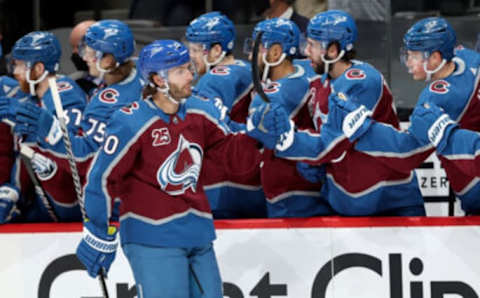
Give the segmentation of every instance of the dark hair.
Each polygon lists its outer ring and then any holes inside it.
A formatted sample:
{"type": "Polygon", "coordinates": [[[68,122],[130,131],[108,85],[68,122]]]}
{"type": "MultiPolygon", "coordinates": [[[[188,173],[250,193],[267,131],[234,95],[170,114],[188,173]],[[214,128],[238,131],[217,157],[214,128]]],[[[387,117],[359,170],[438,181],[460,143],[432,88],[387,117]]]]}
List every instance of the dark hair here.
{"type": "Polygon", "coordinates": [[[152,80],[153,75],[156,75],[153,73],[152,72],[149,76],[149,81],[147,82],[146,83],[142,91],[142,98],[144,99],[150,96],[153,96],[157,91],[156,86],[153,86],[149,83],[153,81],[152,80]]]}
{"type": "MultiPolygon", "coordinates": [[[[223,48],[222,46],[222,51],[226,51],[226,55],[224,56],[228,56],[233,54],[233,50],[223,49],[223,48]]],[[[219,43],[215,43],[211,44],[210,50],[213,46],[217,45],[221,46],[221,44],[219,43]]]]}
{"type": "MultiPolygon", "coordinates": [[[[351,50],[345,52],[344,56],[341,59],[341,61],[348,62],[356,58],[356,51],[355,49],[351,49],[351,50]]],[[[335,45],[338,51],[340,48],[340,44],[336,41],[334,41],[328,46],[335,45]]]]}

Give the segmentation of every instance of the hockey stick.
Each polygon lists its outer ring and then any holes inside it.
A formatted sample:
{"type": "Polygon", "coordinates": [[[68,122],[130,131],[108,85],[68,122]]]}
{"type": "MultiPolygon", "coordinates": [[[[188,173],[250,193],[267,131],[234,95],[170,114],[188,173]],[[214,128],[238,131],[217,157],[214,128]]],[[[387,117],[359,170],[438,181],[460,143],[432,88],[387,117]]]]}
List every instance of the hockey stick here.
{"type": "MultiPolygon", "coordinates": [[[[58,222],[58,217],[53,208],[49,200],[45,191],[38,180],[36,175],[31,164],[31,161],[35,152],[29,147],[25,145],[20,142],[19,147],[20,145],[20,157],[24,164],[28,174],[31,180],[34,185],[35,192],[40,198],[47,211],[47,212],[54,222],[58,222]]],[[[12,121],[7,119],[2,119],[2,121],[8,125],[13,128],[16,124],[12,121]]]]}
{"type": "MultiPolygon", "coordinates": [[[[48,81],[51,92],[58,120],[62,131],[63,139],[71,172],[76,194],[77,200],[79,205],[83,220],[87,219],[84,206],[84,202],[82,198],[82,188],[80,178],[77,167],[74,157],[71,142],[66,124],[64,112],[59,93],[57,88],[56,81],[56,77],[50,77],[48,81]]],[[[103,270],[100,270],[99,275],[99,279],[104,298],[109,298],[109,296],[105,281],[105,274],[103,270]]]]}
{"type": "Polygon", "coordinates": [[[261,98],[267,103],[271,102],[270,101],[263,89],[263,88],[262,84],[260,80],[260,76],[258,68],[258,56],[259,48],[261,41],[261,36],[262,38],[264,32],[263,31],[259,31],[256,36],[254,44],[254,46],[252,54],[252,79],[254,86],[255,91],[256,91],[261,98]]]}
{"type": "Polygon", "coordinates": [[[34,185],[35,193],[39,196],[47,211],[50,217],[56,222],[58,222],[58,217],[55,212],[48,199],[47,195],[37,178],[32,166],[31,161],[33,158],[35,152],[31,148],[24,144],[20,143],[20,156],[25,166],[31,180],[34,185]]]}

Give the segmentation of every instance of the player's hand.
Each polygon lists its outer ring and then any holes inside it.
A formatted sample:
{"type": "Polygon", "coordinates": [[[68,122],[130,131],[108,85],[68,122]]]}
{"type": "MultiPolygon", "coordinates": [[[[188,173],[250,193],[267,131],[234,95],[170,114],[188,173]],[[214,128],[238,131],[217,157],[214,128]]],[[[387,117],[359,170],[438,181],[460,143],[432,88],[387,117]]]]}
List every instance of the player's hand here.
{"type": "Polygon", "coordinates": [[[15,118],[16,124],[14,131],[18,134],[23,135],[30,135],[38,138],[39,140],[54,144],[60,140],[62,135],[58,120],[47,110],[31,103],[24,103],[17,106],[15,118]]]}
{"type": "Polygon", "coordinates": [[[300,175],[308,181],[312,183],[324,182],[326,178],[326,173],[325,166],[314,166],[307,163],[301,162],[297,162],[296,166],[298,171],[300,175]]]}
{"type": "Polygon", "coordinates": [[[445,113],[443,109],[431,103],[425,103],[422,105],[418,105],[414,110],[410,118],[411,125],[409,128],[409,132],[421,143],[426,144],[431,143],[441,151],[445,146],[447,144],[448,136],[458,125],[445,113]]]}
{"type": "Polygon", "coordinates": [[[84,223],[83,228],[83,237],[76,251],[77,258],[82,262],[90,276],[94,278],[101,272],[107,273],[111,265],[115,258],[116,252],[118,246],[117,229],[115,226],[109,226],[108,231],[104,231],[93,224],[92,222],[87,219],[84,223]]]}
{"type": "Polygon", "coordinates": [[[272,149],[274,148],[278,141],[281,141],[281,136],[284,134],[289,132],[293,128],[290,120],[286,112],[282,106],[276,103],[263,103],[262,105],[256,106],[250,114],[247,120],[247,134],[252,137],[263,143],[267,148],[272,149]]]}
{"type": "Polygon", "coordinates": [[[11,121],[15,121],[15,106],[12,98],[6,97],[0,97],[0,119],[7,119],[11,121]]]}
{"type": "Polygon", "coordinates": [[[19,190],[11,184],[5,184],[0,187],[0,223],[4,223],[9,222],[12,217],[16,211],[15,205],[19,198],[19,190]]]}
{"type": "Polygon", "coordinates": [[[353,142],[359,138],[368,131],[372,121],[370,117],[372,113],[364,106],[356,103],[342,93],[332,94],[329,97],[329,110],[327,123],[335,129],[340,130],[348,137],[351,142],[353,142]]]}
{"type": "Polygon", "coordinates": [[[31,160],[32,167],[35,172],[36,173],[38,178],[42,181],[48,180],[54,176],[57,170],[57,164],[52,160],[37,152],[35,152],[31,160]]]}

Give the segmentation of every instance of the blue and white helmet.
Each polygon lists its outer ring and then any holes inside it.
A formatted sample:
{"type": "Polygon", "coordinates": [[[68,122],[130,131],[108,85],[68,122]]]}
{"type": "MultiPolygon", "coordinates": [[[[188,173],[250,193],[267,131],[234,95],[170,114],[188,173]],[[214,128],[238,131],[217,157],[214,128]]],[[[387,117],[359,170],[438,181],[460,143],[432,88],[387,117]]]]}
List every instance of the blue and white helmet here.
{"type": "Polygon", "coordinates": [[[403,40],[406,49],[412,51],[419,51],[427,53],[428,57],[432,52],[439,51],[444,59],[450,61],[454,55],[454,49],[456,45],[456,33],[450,25],[445,19],[438,17],[430,17],[421,20],[414,24],[406,33],[403,40]]]}
{"type": "Polygon", "coordinates": [[[317,14],[311,19],[307,28],[307,37],[317,40],[323,43],[325,48],[333,42],[338,42],[340,46],[340,50],[348,51],[352,49],[357,39],[358,33],[354,19],[346,12],[339,10],[331,10],[317,14]]]}
{"type": "Polygon", "coordinates": [[[284,53],[289,56],[293,56],[297,54],[299,47],[300,31],[297,25],[293,22],[289,20],[281,18],[274,18],[265,20],[258,23],[255,27],[252,36],[254,41],[259,31],[263,31],[261,42],[264,47],[268,49],[274,44],[280,44],[284,53]]]}
{"type": "Polygon", "coordinates": [[[12,49],[12,57],[15,59],[25,61],[28,68],[31,68],[35,63],[40,62],[44,64],[45,68],[48,72],[56,72],[58,69],[59,62],[61,55],[61,47],[59,42],[55,35],[49,32],[35,31],[36,32],[31,32],[17,40],[12,49]]]}
{"type": "Polygon", "coordinates": [[[222,46],[223,51],[228,52],[233,50],[236,33],[233,22],[224,15],[219,12],[210,12],[200,16],[192,21],[189,25],[186,31],[186,38],[189,42],[202,44],[206,50],[210,50],[211,46],[218,43],[222,46]]]}
{"type": "Polygon", "coordinates": [[[151,74],[158,74],[164,78],[167,78],[167,71],[172,68],[182,65],[190,61],[188,50],[182,43],[174,40],[156,40],[143,48],[139,55],[137,63],[137,68],[140,74],[145,81],[149,83],[151,74]]]}
{"type": "Polygon", "coordinates": [[[84,38],[86,45],[98,52],[112,54],[118,63],[123,63],[133,55],[135,48],[135,43],[133,35],[128,25],[118,20],[104,20],[97,22],[90,26],[87,31],[84,38]]]}

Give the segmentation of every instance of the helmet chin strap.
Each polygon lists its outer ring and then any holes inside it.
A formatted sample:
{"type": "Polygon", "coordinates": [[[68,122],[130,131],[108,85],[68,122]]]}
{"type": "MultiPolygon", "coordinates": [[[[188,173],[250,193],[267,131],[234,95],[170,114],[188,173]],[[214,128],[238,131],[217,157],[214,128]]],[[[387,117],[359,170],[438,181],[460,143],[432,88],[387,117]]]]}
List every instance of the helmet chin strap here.
{"type": "Polygon", "coordinates": [[[278,61],[271,63],[268,62],[266,58],[267,53],[265,51],[262,55],[262,60],[265,66],[264,67],[262,79],[263,82],[267,82],[265,81],[267,80],[270,67],[274,67],[278,65],[283,62],[286,57],[286,53],[282,53],[278,61]]]}
{"type": "Polygon", "coordinates": [[[31,70],[29,67],[26,73],[26,79],[29,84],[30,94],[33,96],[37,95],[36,94],[35,89],[35,85],[39,83],[44,80],[49,73],[49,71],[48,70],[44,70],[44,71],[40,77],[36,80],[31,80],[30,77],[31,70]]]}
{"type": "Polygon", "coordinates": [[[226,55],[226,51],[222,51],[222,52],[218,59],[217,59],[213,62],[212,63],[208,62],[207,56],[205,53],[202,57],[205,64],[207,68],[206,72],[207,71],[208,72],[212,66],[216,66],[218,64],[223,60],[226,55]]]}
{"type": "MultiPolygon", "coordinates": [[[[109,69],[105,69],[100,66],[101,58],[102,60],[103,53],[99,51],[97,51],[96,57],[97,57],[95,66],[96,66],[97,71],[100,73],[99,79],[103,80],[105,73],[108,73],[112,71],[112,69],[108,70],[109,69]]],[[[116,62],[115,67],[116,68],[120,65],[119,62],[116,62]]]]}
{"type": "Polygon", "coordinates": [[[346,52],[342,49],[336,58],[330,60],[326,59],[326,58],[325,54],[321,55],[321,59],[324,63],[324,73],[327,74],[328,74],[329,70],[329,65],[337,62],[338,61],[344,56],[345,53],[346,52]]]}
{"type": "Polygon", "coordinates": [[[433,74],[439,71],[446,63],[447,62],[446,59],[443,59],[439,66],[433,70],[431,70],[431,71],[427,69],[427,62],[429,61],[424,61],[423,66],[423,68],[426,73],[426,77],[425,81],[430,81],[433,74]]]}
{"type": "Polygon", "coordinates": [[[150,81],[150,86],[155,87],[157,91],[158,91],[164,94],[170,102],[176,105],[177,105],[180,103],[172,97],[169,91],[169,85],[167,81],[165,81],[165,87],[160,87],[151,82],[150,81]]]}

